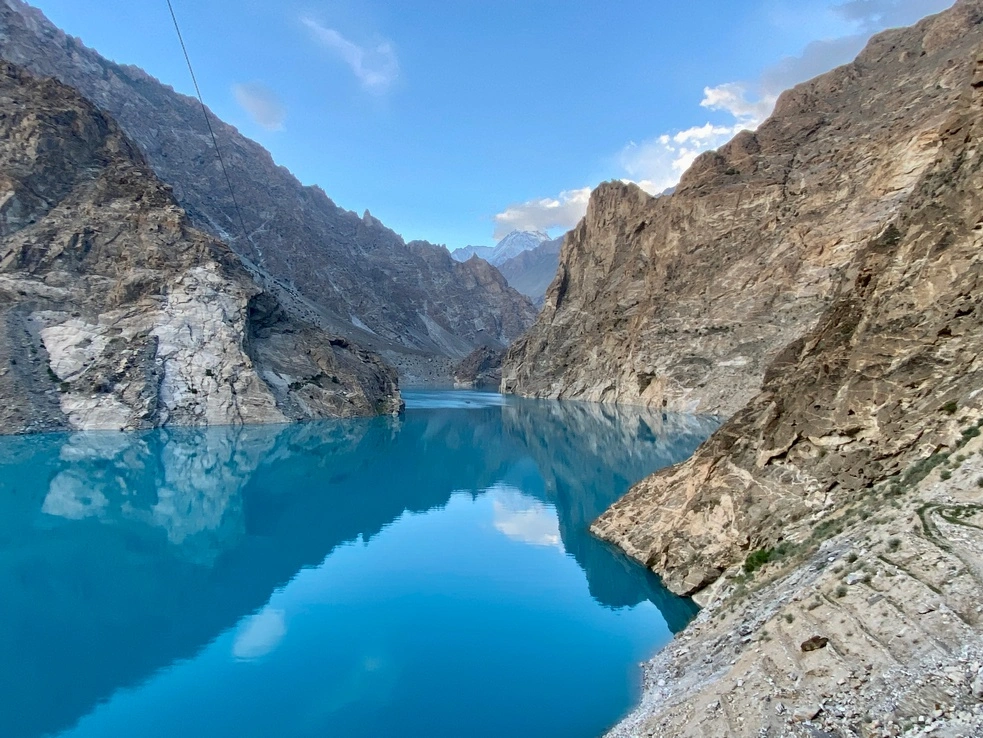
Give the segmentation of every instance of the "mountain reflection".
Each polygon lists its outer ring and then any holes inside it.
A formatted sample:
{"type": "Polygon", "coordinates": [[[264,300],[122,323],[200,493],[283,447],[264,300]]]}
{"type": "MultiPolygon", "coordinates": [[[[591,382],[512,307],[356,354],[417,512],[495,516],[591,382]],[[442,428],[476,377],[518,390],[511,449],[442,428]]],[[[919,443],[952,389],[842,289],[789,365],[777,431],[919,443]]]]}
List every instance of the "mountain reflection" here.
{"type": "Polygon", "coordinates": [[[0,704],[16,708],[0,710],[0,736],[33,738],[68,728],[120,688],[138,684],[175,661],[192,657],[219,634],[237,625],[234,658],[248,660],[272,651],[284,634],[283,613],[264,608],[272,592],[304,568],[319,566],[338,545],[360,539],[366,542],[406,512],[422,512],[445,506],[455,491],[494,495],[495,527],[510,538],[530,545],[562,547],[584,570],[591,595],[604,606],[619,608],[650,600],[660,609],[672,631],[684,626],[694,606],[665,592],[654,576],[587,534],[588,523],[644,474],[686,457],[714,429],[712,421],[579,404],[496,399],[491,403],[412,410],[403,418],[235,428],[175,429],[133,434],[95,433],[4,439],[0,443],[0,601],[4,625],[0,632],[0,704]]]}

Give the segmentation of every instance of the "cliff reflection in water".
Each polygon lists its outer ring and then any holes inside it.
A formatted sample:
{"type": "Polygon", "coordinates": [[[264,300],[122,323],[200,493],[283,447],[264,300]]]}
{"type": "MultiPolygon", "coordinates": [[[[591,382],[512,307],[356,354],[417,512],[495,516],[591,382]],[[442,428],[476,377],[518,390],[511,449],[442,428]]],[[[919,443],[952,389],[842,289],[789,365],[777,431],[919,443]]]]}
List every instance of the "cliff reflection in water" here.
{"type": "Polygon", "coordinates": [[[561,545],[583,568],[592,597],[607,608],[623,608],[650,599],[674,632],[693,614],[692,604],[668,595],[654,576],[588,535],[587,524],[634,482],[653,470],[688,456],[713,428],[712,421],[577,404],[493,399],[475,393],[462,407],[411,408],[428,404],[428,395],[410,396],[411,409],[403,419],[326,422],[291,426],[168,430],[129,434],[98,433],[0,439],[0,589],[4,626],[0,631],[0,704],[19,707],[0,711],[0,736],[32,738],[68,728],[123,687],[137,685],[175,662],[191,658],[216,637],[260,609],[303,568],[319,566],[340,543],[369,540],[407,512],[422,512],[446,506],[455,491],[495,495],[496,527],[510,537],[536,545],[561,545]]]}

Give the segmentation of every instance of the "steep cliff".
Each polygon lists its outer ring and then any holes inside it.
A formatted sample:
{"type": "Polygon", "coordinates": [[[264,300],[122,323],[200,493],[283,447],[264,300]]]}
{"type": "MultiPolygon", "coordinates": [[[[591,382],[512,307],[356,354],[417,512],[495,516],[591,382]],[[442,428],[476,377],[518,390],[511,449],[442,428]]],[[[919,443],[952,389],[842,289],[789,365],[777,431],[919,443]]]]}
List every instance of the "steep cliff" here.
{"type": "Polygon", "coordinates": [[[51,79],[38,79],[13,64],[0,63],[0,433],[61,429],[142,428],[162,425],[237,424],[397,411],[401,405],[394,371],[374,355],[288,315],[273,295],[259,286],[227,246],[189,226],[185,213],[117,125],[73,90],[51,79]]]}
{"type": "Polygon", "coordinates": [[[455,262],[444,248],[423,242],[409,244],[367,212],[362,217],[337,207],[319,187],[304,187],[264,149],[209,113],[250,237],[244,238],[229,190],[217,160],[198,101],[176,93],[136,67],[113,64],[56,28],[37,10],[18,0],[0,0],[0,56],[40,75],[54,77],[75,88],[118,121],[188,213],[193,225],[226,241],[235,252],[257,268],[265,287],[324,327],[382,352],[398,364],[402,355],[439,354],[459,358],[490,341],[506,346],[533,322],[536,310],[529,301],[502,281],[490,280],[479,264],[455,262]]]}
{"type": "MultiPolygon", "coordinates": [[[[889,213],[875,207],[869,221],[879,223],[877,236],[865,239],[848,262],[832,303],[812,329],[786,347],[770,364],[761,391],[685,463],[642,482],[595,523],[592,530],[664,575],[669,588],[681,593],[703,588],[752,551],[785,542],[800,543],[850,523],[851,506],[871,495],[902,495],[936,465],[978,434],[983,407],[983,151],[978,144],[983,137],[983,3],[973,0],[911,29],[881,35],[861,57],[861,67],[876,57],[904,83],[926,64],[934,65],[936,84],[898,106],[912,112],[926,96],[948,99],[943,120],[918,135],[933,153],[915,181],[898,191],[889,213]],[[894,66],[903,57],[903,72],[894,66]],[[961,58],[948,58],[957,49],[961,58]]],[[[881,88],[870,89],[868,80],[888,78],[850,75],[855,96],[878,98],[881,88]]],[[[882,166],[909,168],[902,148],[889,146],[878,159],[882,166]]],[[[794,97],[844,78],[841,70],[793,93],[794,97]]],[[[870,111],[875,126],[883,111],[870,111]]]]}
{"type": "Polygon", "coordinates": [[[772,117],[755,132],[743,132],[718,151],[700,156],[671,195],[653,198],[631,184],[602,184],[593,194],[586,216],[564,242],[558,273],[535,325],[510,349],[503,367],[503,390],[525,395],[646,404],[673,410],[732,415],[760,390],[766,369],[787,344],[811,330],[830,303],[837,284],[861,248],[882,231],[937,157],[943,123],[971,79],[973,52],[981,37],[981,4],[974,0],[907,30],[893,30],[876,36],[856,61],[782,94],[772,117]]]}

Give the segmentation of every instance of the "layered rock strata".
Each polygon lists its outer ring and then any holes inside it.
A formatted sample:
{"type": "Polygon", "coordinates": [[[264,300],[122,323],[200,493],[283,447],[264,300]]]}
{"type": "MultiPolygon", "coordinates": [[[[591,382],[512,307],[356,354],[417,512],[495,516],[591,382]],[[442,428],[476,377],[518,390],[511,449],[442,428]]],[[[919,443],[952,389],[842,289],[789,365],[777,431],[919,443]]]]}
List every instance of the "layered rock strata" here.
{"type": "Polygon", "coordinates": [[[234,254],[219,241],[191,227],[167,186],[160,182],[117,124],[71,89],[55,81],[38,78],[5,61],[0,64],[0,392],[0,433],[59,429],[127,429],[169,425],[253,423],[398,411],[402,407],[394,371],[374,355],[287,314],[274,295],[259,286],[234,254]]]}

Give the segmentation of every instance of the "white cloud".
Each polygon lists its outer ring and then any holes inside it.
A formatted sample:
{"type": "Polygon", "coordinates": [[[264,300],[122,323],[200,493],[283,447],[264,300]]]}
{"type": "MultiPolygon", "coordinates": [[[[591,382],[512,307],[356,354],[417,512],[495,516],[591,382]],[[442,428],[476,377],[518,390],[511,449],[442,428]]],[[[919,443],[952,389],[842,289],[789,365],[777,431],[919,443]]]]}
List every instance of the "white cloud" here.
{"type": "Polygon", "coordinates": [[[397,58],[391,43],[384,40],[371,45],[361,46],[347,39],[334,29],[329,28],[310,18],[303,18],[302,21],[320,43],[348,66],[365,89],[372,92],[379,93],[386,91],[399,75],[399,67],[397,58]]]}
{"type": "Polygon", "coordinates": [[[623,148],[618,157],[618,162],[626,178],[653,195],[660,194],[677,184],[681,176],[702,152],[718,148],[743,129],[753,130],[770,114],[776,98],[773,94],[750,100],[746,86],[739,83],[728,83],[715,87],[706,87],[700,105],[710,110],[725,112],[734,119],[733,123],[723,125],[710,123],[674,132],[664,133],[640,143],[631,142],[623,148]]]}
{"type": "MultiPolygon", "coordinates": [[[[845,35],[830,39],[819,39],[808,44],[798,56],[784,58],[765,70],[759,79],[751,83],[735,81],[704,88],[700,107],[728,116],[732,120],[693,126],[681,130],[667,131],[640,142],[629,142],[615,157],[620,172],[616,176],[636,184],[651,194],[658,195],[675,186],[683,174],[701,153],[719,148],[742,130],[754,130],[769,116],[782,91],[853,60],[861,50],[871,35],[886,28],[908,25],[929,14],[940,11],[952,5],[953,0],[847,0],[826,7],[823,12],[838,17],[845,35]]],[[[503,223],[522,223],[536,228],[573,226],[586,210],[588,198],[584,190],[577,190],[576,208],[564,200],[571,192],[565,192],[556,198],[547,198],[514,205],[496,216],[496,237],[510,229],[499,226],[503,223]],[[557,222],[547,226],[542,225],[561,206],[569,216],[568,225],[557,222]]],[[[789,9],[795,17],[799,9],[793,5],[789,9]]]]}
{"type": "Polygon", "coordinates": [[[555,512],[542,503],[524,495],[517,489],[503,485],[497,485],[488,491],[493,497],[494,528],[514,541],[537,546],[562,547],[559,526],[555,512]]]}
{"type": "Polygon", "coordinates": [[[259,83],[233,84],[233,92],[238,103],[259,126],[271,131],[279,131],[283,130],[286,117],[286,110],[277,96],[271,89],[259,83]]]}
{"type": "Polygon", "coordinates": [[[573,227],[585,213],[590,194],[590,187],[561,192],[557,197],[537,199],[511,205],[501,212],[494,216],[495,226],[494,238],[499,239],[514,230],[545,231],[554,228],[561,228],[567,230],[573,227]]]}
{"type": "Polygon", "coordinates": [[[910,25],[925,16],[941,11],[953,5],[953,0],[848,0],[833,6],[834,11],[846,20],[857,23],[861,32],[874,33],[886,28],[910,25]]]}

